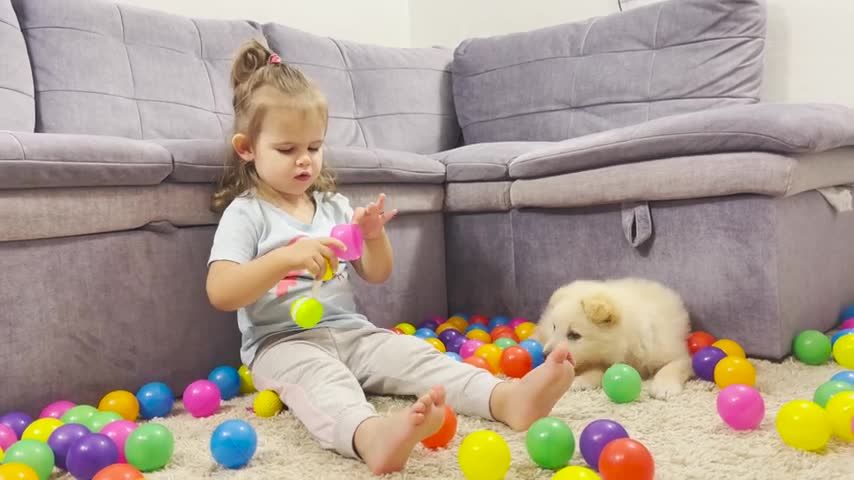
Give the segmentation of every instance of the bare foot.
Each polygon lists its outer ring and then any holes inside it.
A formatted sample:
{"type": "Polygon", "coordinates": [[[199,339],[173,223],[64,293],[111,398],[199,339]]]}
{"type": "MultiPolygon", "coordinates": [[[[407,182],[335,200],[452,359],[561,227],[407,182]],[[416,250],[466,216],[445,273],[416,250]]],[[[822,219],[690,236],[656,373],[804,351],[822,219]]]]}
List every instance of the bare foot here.
{"type": "Polygon", "coordinates": [[[524,376],[520,381],[500,383],[493,391],[490,401],[490,406],[494,417],[517,431],[525,431],[537,420],[550,414],[553,407],[571,385],[575,376],[575,369],[568,351],[568,344],[562,343],[550,353],[544,363],[524,376]]]}
{"type": "Polygon", "coordinates": [[[404,467],[413,448],[422,440],[437,432],[444,420],[445,391],[443,387],[437,385],[428,393],[418,399],[411,407],[399,411],[387,417],[371,417],[360,424],[354,435],[354,445],[358,453],[373,473],[379,475],[399,471],[404,467]]]}

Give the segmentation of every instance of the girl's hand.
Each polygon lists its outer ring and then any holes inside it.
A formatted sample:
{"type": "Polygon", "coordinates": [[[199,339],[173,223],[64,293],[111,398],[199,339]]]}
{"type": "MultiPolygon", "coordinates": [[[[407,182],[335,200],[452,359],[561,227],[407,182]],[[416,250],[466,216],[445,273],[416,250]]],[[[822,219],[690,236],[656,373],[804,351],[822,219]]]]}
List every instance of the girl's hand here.
{"type": "Polygon", "coordinates": [[[317,279],[321,279],[324,275],[326,271],[326,264],[328,261],[334,273],[338,268],[338,258],[329,247],[330,245],[346,251],[346,247],[340,240],[332,238],[326,237],[316,239],[306,238],[302,238],[287,247],[283,247],[284,253],[296,267],[295,270],[300,270],[304,269],[317,279]]]}
{"type": "Polygon", "coordinates": [[[397,215],[398,211],[395,209],[390,212],[384,212],[385,194],[380,194],[377,201],[369,204],[366,208],[360,207],[355,209],[352,223],[358,224],[361,228],[364,239],[369,240],[375,239],[381,236],[384,232],[384,225],[397,215]]]}

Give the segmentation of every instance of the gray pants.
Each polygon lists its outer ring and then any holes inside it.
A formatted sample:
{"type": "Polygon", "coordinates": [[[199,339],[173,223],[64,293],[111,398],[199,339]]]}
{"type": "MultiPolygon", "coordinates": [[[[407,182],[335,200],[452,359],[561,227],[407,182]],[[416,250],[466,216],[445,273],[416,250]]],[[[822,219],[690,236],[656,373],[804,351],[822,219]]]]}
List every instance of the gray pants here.
{"type": "Polygon", "coordinates": [[[324,448],[334,450],[345,456],[358,458],[353,445],[354,432],[364,420],[378,414],[364,393],[396,395],[422,395],[435,385],[442,385],[446,390],[448,403],[457,413],[491,419],[489,403],[492,389],[502,381],[485,370],[455,360],[445,355],[420,338],[406,335],[397,335],[385,329],[375,328],[344,329],[316,328],[285,337],[262,348],[251,367],[254,383],[259,390],[274,390],[324,448]]]}

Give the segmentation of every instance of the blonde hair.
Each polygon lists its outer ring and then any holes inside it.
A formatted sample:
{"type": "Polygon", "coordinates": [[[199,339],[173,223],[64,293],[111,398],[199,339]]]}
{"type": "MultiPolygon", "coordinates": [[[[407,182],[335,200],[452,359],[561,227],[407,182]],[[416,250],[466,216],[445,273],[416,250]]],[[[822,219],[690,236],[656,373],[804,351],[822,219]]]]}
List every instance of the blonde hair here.
{"type": "MultiPolygon", "coordinates": [[[[232,67],[231,76],[231,85],[233,90],[234,134],[241,133],[247,136],[250,144],[254,146],[266,112],[266,107],[255,95],[264,87],[270,87],[289,98],[295,108],[305,111],[314,110],[322,116],[324,123],[328,121],[327,101],[320,90],[297,69],[289,65],[261,43],[253,39],[244,44],[238,53],[232,67]]],[[[212,198],[211,207],[214,212],[222,212],[235,198],[253,188],[263,193],[269,189],[258,175],[253,162],[245,161],[233,150],[212,198]]],[[[324,164],[319,175],[308,189],[308,193],[317,192],[332,192],[336,189],[333,174],[324,164]]]]}

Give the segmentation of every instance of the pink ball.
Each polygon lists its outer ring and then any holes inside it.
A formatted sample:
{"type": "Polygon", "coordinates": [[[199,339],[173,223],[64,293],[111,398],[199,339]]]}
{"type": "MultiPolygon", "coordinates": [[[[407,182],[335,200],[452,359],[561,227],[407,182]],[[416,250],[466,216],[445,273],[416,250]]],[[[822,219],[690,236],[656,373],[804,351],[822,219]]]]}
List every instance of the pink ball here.
{"type": "Polygon", "coordinates": [[[363,245],[363,238],[361,229],[358,224],[340,224],[333,227],[330,237],[335,238],[342,242],[346,246],[346,251],[342,251],[335,247],[330,246],[330,249],[341,259],[350,261],[359,259],[362,255],[363,245]]]}
{"type": "Polygon", "coordinates": [[[445,317],[441,316],[435,316],[431,317],[431,319],[440,325],[446,322],[447,319],[445,317]]]}
{"type": "Polygon", "coordinates": [[[216,412],[220,405],[221,399],[221,394],[217,385],[210,381],[206,380],[197,380],[189,385],[184,391],[182,399],[186,410],[193,416],[197,418],[207,417],[216,412]]]}
{"type": "Polygon", "coordinates": [[[512,319],[509,323],[509,327],[513,329],[515,332],[515,328],[520,324],[528,322],[528,320],[524,318],[519,317],[512,319]]]}
{"type": "Polygon", "coordinates": [[[69,401],[62,400],[52,403],[44,408],[40,413],[39,418],[51,418],[60,419],[66,412],[68,410],[76,406],[76,404],[69,401]]]}
{"type": "Polygon", "coordinates": [[[839,330],[850,329],[854,329],[854,317],[852,317],[847,319],[840,325],[839,330]]]}
{"type": "Polygon", "coordinates": [[[125,443],[128,437],[138,426],[135,422],[124,420],[118,420],[110,423],[103,427],[99,433],[105,435],[111,439],[116,446],[119,452],[118,463],[127,463],[124,449],[125,443]]]}
{"type": "Polygon", "coordinates": [[[461,358],[465,359],[473,355],[478,348],[484,344],[484,342],[480,340],[474,339],[470,339],[463,343],[459,350],[459,354],[461,358]]]}
{"type": "Polygon", "coordinates": [[[10,446],[18,441],[17,435],[13,429],[8,426],[4,424],[0,424],[0,448],[5,452],[10,446]]]}
{"type": "Polygon", "coordinates": [[[753,387],[740,384],[734,384],[726,387],[720,391],[717,400],[717,409],[720,416],[729,426],[736,430],[751,430],[757,428],[764,418],[765,414],[765,405],[761,394],[753,387]]]}

